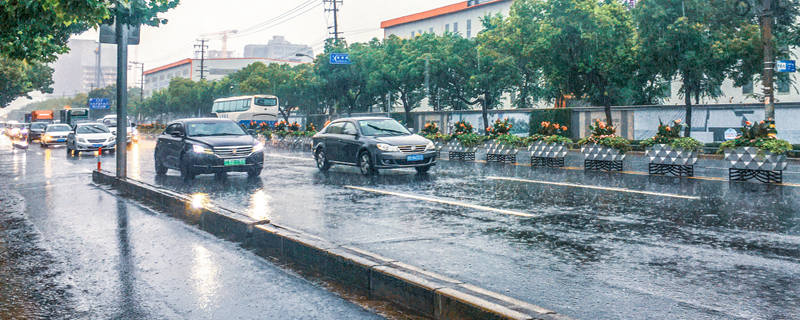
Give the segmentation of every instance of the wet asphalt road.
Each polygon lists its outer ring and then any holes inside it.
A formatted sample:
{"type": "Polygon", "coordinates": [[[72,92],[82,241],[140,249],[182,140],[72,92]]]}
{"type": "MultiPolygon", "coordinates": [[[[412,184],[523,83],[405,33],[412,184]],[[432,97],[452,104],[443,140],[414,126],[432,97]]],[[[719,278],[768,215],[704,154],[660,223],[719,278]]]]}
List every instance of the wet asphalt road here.
{"type": "Polygon", "coordinates": [[[11,148],[6,138],[0,137],[0,199],[3,206],[0,219],[0,248],[4,261],[0,262],[0,319],[56,318],[79,319],[374,319],[378,316],[296,275],[228,242],[222,241],[181,222],[156,213],[131,201],[116,196],[114,191],[92,186],[87,159],[67,160],[63,148],[43,150],[33,145],[27,152],[11,148]]]}
{"type": "MultiPolygon", "coordinates": [[[[731,318],[790,319],[800,314],[800,188],[619,174],[474,163],[443,162],[428,176],[419,176],[408,170],[385,171],[376,177],[362,177],[355,168],[335,167],[326,175],[317,171],[309,154],[270,150],[261,180],[248,180],[245,175],[233,174],[221,181],[206,175],[186,184],[171,170],[166,177],[155,177],[152,161],[153,141],[143,141],[130,151],[129,176],[186,193],[204,193],[219,204],[342,243],[348,244],[509,295],[577,318],[594,319],[727,319],[731,318]]],[[[76,176],[73,171],[93,169],[93,157],[66,160],[62,148],[51,151],[52,175],[76,176]]],[[[27,161],[32,166],[40,166],[44,158],[37,146],[31,148],[27,161]]],[[[113,157],[104,158],[105,169],[113,169],[113,157]]]]}

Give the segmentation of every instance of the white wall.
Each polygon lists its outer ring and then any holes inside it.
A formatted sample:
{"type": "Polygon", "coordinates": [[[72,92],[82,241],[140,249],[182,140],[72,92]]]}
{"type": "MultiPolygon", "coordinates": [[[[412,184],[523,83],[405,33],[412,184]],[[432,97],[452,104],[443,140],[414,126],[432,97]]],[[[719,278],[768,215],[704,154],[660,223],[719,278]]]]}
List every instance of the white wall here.
{"type": "Polygon", "coordinates": [[[430,33],[432,28],[435,34],[440,35],[444,33],[447,25],[449,25],[449,31],[454,33],[454,23],[458,23],[458,33],[467,38],[467,21],[471,20],[471,29],[470,38],[475,37],[479,31],[483,30],[481,19],[487,15],[493,15],[499,13],[504,16],[508,16],[513,1],[504,1],[504,2],[482,5],[469,9],[454,13],[390,27],[385,29],[385,36],[394,35],[403,38],[410,38],[413,31],[415,35],[421,33],[430,33]]]}

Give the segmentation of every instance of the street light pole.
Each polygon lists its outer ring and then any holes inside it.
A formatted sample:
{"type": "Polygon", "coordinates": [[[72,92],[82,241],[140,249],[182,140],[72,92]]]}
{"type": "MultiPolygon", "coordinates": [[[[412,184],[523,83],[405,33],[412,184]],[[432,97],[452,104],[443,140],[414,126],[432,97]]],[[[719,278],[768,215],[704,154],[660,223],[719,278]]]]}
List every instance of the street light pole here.
{"type": "Polygon", "coordinates": [[[764,68],[762,74],[762,83],[764,96],[765,120],[768,126],[774,124],[775,113],[774,104],[774,69],[775,65],[774,54],[772,28],[773,30],[773,10],[774,0],[762,0],[762,11],[760,17],[760,23],[762,35],[762,40],[764,68]]]}
{"type": "Polygon", "coordinates": [[[127,53],[128,35],[127,26],[123,21],[123,11],[120,3],[117,1],[116,10],[115,28],[117,48],[117,84],[116,89],[117,99],[117,124],[116,147],[116,177],[122,179],[127,178],[127,164],[126,143],[128,126],[127,121],[127,53]]]}

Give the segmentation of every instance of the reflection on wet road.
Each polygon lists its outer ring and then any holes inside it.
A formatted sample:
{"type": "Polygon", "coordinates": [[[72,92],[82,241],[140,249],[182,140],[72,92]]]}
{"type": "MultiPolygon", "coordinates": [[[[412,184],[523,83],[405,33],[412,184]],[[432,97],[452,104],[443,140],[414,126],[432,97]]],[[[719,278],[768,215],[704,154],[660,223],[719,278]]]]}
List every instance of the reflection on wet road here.
{"type": "MultiPolygon", "coordinates": [[[[441,162],[430,175],[420,176],[406,170],[386,171],[375,177],[362,177],[356,168],[335,166],[329,173],[319,173],[307,154],[270,150],[261,180],[248,180],[245,175],[233,174],[219,181],[213,176],[201,176],[187,184],[173,170],[163,177],[155,177],[152,160],[153,141],[143,141],[137,150],[138,158],[129,160],[129,172],[137,172],[142,180],[188,194],[205,194],[213,202],[344,244],[351,245],[494,290],[578,318],[595,319],[678,318],[687,319],[710,318],[787,318],[800,312],[800,188],[634,175],[627,175],[489,164],[441,162]]],[[[88,171],[93,168],[93,159],[70,160],[75,166],[88,171]]],[[[105,158],[104,167],[113,168],[113,158],[105,158]]],[[[202,267],[202,248],[194,257],[202,267]]],[[[191,271],[199,277],[214,270],[191,271]]],[[[60,153],[54,163],[65,162],[60,153]]]]}

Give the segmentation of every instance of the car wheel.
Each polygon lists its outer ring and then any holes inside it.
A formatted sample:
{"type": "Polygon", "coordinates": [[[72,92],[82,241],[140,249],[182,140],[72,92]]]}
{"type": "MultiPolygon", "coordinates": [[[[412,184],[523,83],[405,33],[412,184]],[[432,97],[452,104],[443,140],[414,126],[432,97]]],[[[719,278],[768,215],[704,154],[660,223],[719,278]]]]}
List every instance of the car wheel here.
{"type": "Polygon", "coordinates": [[[251,169],[247,171],[247,174],[249,178],[255,178],[259,176],[260,176],[261,172],[262,172],[263,168],[259,167],[257,168],[251,169]]]}
{"type": "Polygon", "coordinates": [[[366,151],[362,151],[359,155],[358,160],[359,158],[358,165],[360,170],[363,175],[372,175],[377,173],[377,168],[376,170],[372,162],[370,154],[366,151]]]}
{"type": "Polygon", "coordinates": [[[66,149],[66,154],[68,158],[72,156],[72,150],[69,146],[68,144],[65,149],[66,149]]]}
{"type": "Polygon", "coordinates": [[[189,163],[181,159],[180,166],[180,173],[182,178],[187,181],[195,178],[195,174],[192,171],[190,167],[189,163]]]}
{"type": "Polygon", "coordinates": [[[428,166],[415,167],[416,170],[418,174],[424,174],[428,173],[432,166],[428,165],[428,166]]]}
{"type": "Polygon", "coordinates": [[[323,172],[328,170],[331,166],[331,164],[328,160],[327,155],[324,149],[320,148],[315,154],[315,159],[318,169],[323,172]]]}
{"type": "Polygon", "coordinates": [[[155,162],[155,170],[157,175],[162,176],[166,174],[168,170],[168,168],[163,165],[164,164],[160,161],[156,159],[154,162],[155,162]]]}

